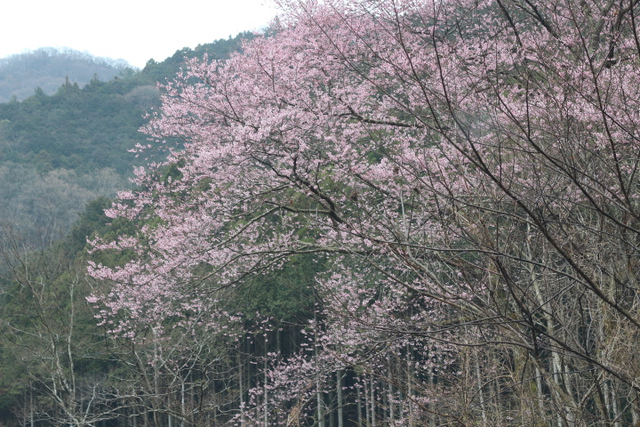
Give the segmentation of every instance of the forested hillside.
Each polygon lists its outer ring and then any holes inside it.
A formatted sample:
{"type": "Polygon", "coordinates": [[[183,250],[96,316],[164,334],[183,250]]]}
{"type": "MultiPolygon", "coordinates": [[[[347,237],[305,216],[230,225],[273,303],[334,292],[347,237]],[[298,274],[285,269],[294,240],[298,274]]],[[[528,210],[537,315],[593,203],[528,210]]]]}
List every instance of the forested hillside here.
{"type": "MultiPolygon", "coordinates": [[[[246,41],[237,53],[219,60],[201,55],[208,46],[175,54],[188,59],[180,72],[167,81],[162,71],[179,68],[177,56],[119,80],[79,87],[66,83],[57,93],[6,104],[5,141],[24,145],[48,182],[64,170],[89,177],[92,171],[62,147],[21,133],[21,122],[33,128],[50,113],[81,123],[81,117],[67,107],[103,92],[119,107],[99,111],[154,111],[145,120],[136,162],[151,157],[155,162],[137,170],[131,187],[113,199],[97,198],[87,205],[69,234],[34,251],[25,251],[20,238],[8,233],[1,247],[5,265],[2,297],[0,407],[5,424],[39,426],[306,426],[310,427],[473,426],[623,427],[640,425],[640,179],[640,12],[637,4],[602,0],[397,1],[284,1],[285,13],[269,32],[246,41]],[[40,120],[26,121],[11,108],[43,114],[40,120]],[[160,103],[148,80],[162,80],[160,103]],[[169,147],[162,160],[157,147],[169,147]],[[137,89],[143,101],[132,100],[137,89]]],[[[28,165],[31,160],[8,149],[12,165],[28,165]]],[[[120,157],[103,154],[118,177],[120,157]]]]}
{"type": "Polygon", "coordinates": [[[242,35],[233,38],[178,51],[171,57],[160,63],[152,61],[141,71],[135,72],[130,69],[125,73],[102,80],[98,75],[99,69],[90,67],[104,63],[74,52],[55,53],[44,51],[7,60],[6,73],[22,64],[35,74],[41,65],[35,59],[45,55],[48,63],[55,63],[59,71],[78,69],[78,61],[86,68],[87,84],[81,85],[71,75],[65,80],[64,76],[53,94],[47,94],[41,87],[31,91],[31,96],[21,102],[16,100],[0,104],[0,175],[3,185],[0,189],[0,223],[31,246],[44,247],[67,233],[86,203],[100,196],[114,196],[117,190],[128,188],[134,167],[164,156],[164,151],[139,158],[129,151],[137,144],[148,144],[147,137],[138,130],[146,121],[145,116],[160,106],[160,92],[156,86],[158,82],[165,82],[177,74],[186,57],[202,57],[206,52],[213,57],[226,58],[233,51],[238,50],[242,35]]]}

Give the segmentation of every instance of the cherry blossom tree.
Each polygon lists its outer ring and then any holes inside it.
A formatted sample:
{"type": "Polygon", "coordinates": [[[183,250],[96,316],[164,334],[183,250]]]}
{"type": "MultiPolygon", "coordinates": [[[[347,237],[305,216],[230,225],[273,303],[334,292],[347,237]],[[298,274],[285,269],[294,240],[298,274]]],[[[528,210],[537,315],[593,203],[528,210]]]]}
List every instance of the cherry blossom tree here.
{"type": "Polygon", "coordinates": [[[131,260],[116,266],[91,265],[91,275],[112,282],[111,292],[93,297],[113,334],[135,340],[139,326],[152,325],[161,335],[169,323],[188,321],[199,312],[213,328],[227,320],[216,304],[218,293],[241,288],[251,276],[267,274],[282,267],[293,254],[330,258],[330,270],[317,276],[318,315],[310,327],[316,331],[310,349],[268,371],[262,384],[264,425],[277,420],[269,417],[269,389],[277,411],[307,410],[296,422],[326,423],[328,409],[355,411],[360,415],[365,402],[369,426],[385,421],[418,425],[426,421],[440,425],[522,425],[533,417],[558,426],[640,422],[635,341],[640,325],[638,313],[638,206],[637,195],[640,38],[636,26],[636,2],[495,0],[477,1],[282,1],[285,12],[270,34],[245,43],[243,52],[224,62],[194,60],[164,91],[162,110],[145,129],[156,140],[182,141],[165,163],[137,171],[138,190],[120,194],[120,201],[108,214],[140,225],[131,235],[94,241],[95,250],[129,252],[131,260]],[[299,372],[299,393],[275,399],[278,382],[290,384],[292,372],[299,372]],[[353,386],[348,409],[337,391],[353,386]],[[317,380],[307,388],[302,387],[311,369],[317,380]],[[340,372],[349,372],[350,385],[341,385],[340,372]]]}

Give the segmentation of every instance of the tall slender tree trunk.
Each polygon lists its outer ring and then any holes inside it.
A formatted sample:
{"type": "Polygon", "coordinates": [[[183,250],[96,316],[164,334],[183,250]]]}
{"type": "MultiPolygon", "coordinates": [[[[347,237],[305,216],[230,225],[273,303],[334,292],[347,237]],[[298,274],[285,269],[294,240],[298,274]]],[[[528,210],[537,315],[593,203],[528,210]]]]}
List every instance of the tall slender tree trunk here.
{"type": "MultiPolygon", "coordinates": [[[[314,324],[315,330],[314,341],[315,339],[314,348],[314,355],[316,366],[316,391],[317,413],[318,427],[325,427],[324,418],[324,398],[322,393],[321,386],[319,363],[319,353],[318,338],[319,334],[317,312],[314,304],[314,324]]],[[[315,303],[317,304],[317,300],[315,303]]]]}
{"type": "Polygon", "coordinates": [[[475,367],[478,384],[478,395],[480,402],[482,422],[482,425],[486,427],[487,425],[487,418],[483,388],[483,383],[479,361],[478,357],[477,352],[472,350],[474,353],[474,357],[475,367]]]}
{"type": "Polygon", "coordinates": [[[617,396],[615,385],[616,384],[612,382],[611,387],[612,412],[612,414],[614,421],[614,427],[622,427],[620,419],[620,415],[617,396]]]}
{"type": "Polygon", "coordinates": [[[537,392],[538,404],[538,408],[541,414],[546,414],[544,402],[544,397],[542,383],[542,374],[538,367],[534,365],[537,392]]]}
{"type": "Polygon", "coordinates": [[[30,386],[29,391],[29,396],[30,402],[29,406],[30,426],[31,427],[35,427],[34,411],[33,396],[33,390],[30,386]]]}
{"type": "Polygon", "coordinates": [[[413,426],[413,397],[413,368],[412,364],[410,347],[407,343],[406,352],[407,378],[407,389],[408,411],[408,423],[409,427],[413,426]]]}
{"type": "Polygon", "coordinates": [[[316,387],[317,389],[316,393],[317,411],[318,427],[325,427],[324,418],[324,405],[323,398],[321,390],[321,386],[319,373],[316,373],[316,387]]]}
{"type": "Polygon", "coordinates": [[[240,426],[243,427],[245,424],[245,414],[244,409],[245,405],[244,401],[243,378],[243,358],[239,356],[238,359],[238,364],[239,372],[238,377],[239,391],[240,413],[240,426]]]}
{"type": "Polygon", "coordinates": [[[388,387],[387,399],[388,401],[388,418],[389,416],[388,424],[391,425],[394,423],[395,417],[395,401],[394,397],[393,376],[393,366],[391,358],[391,354],[387,354],[387,360],[389,376],[389,380],[387,381],[388,387]]]}
{"type": "Polygon", "coordinates": [[[338,427],[344,427],[343,410],[343,398],[342,381],[343,379],[342,370],[337,370],[336,375],[336,383],[337,405],[337,416],[338,420],[337,421],[338,427]]]}
{"type": "Polygon", "coordinates": [[[370,400],[371,406],[371,426],[374,427],[376,426],[376,412],[375,397],[375,393],[374,378],[372,374],[370,377],[370,382],[371,402],[370,400]]]}
{"type": "Polygon", "coordinates": [[[135,404],[132,409],[132,422],[133,426],[131,427],[137,427],[137,412],[135,404]]]}
{"type": "Polygon", "coordinates": [[[189,377],[189,373],[188,372],[181,384],[181,414],[180,425],[181,427],[185,427],[185,423],[184,421],[186,416],[186,412],[185,391],[185,383],[189,377]]]}
{"type": "Polygon", "coordinates": [[[360,384],[356,384],[356,390],[357,396],[356,394],[357,404],[357,419],[358,427],[362,427],[362,397],[361,386],[360,384]]]}
{"type": "Polygon", "coordinates": [[[369,389],[370,383],[366,375],[363,379],[363,392],[365,396],[365,415],[366,423],[367,427],[369,427],[372,425],[371,416],[371,409],[370,398],[371,394],[369,389]]]}
{"type": "Polygon", "coordinates": [[[265,343],[264,376],[264,427],[268,427],[269,423],[269,417],[268,396],[268,369],[267,354],[266,341],[265,343]]]}
{"type": "MultiPolygon", "coordinates": [[[[636,410],[636,405],[632,405],[631,408],[632,419],[633,425],[634,427],[639,426],[640,426],[640,415],[637,409],[636,410]]],[[[640,397],[635,391],[632,395],[636,397],[636,402],[640,397]]]]}

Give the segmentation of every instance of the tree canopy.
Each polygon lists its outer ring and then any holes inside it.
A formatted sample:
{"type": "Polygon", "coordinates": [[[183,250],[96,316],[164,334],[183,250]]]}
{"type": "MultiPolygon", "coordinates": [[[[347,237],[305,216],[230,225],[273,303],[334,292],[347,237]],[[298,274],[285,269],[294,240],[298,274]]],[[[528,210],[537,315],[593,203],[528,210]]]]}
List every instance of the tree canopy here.
{"type": "MultiPolygon", "coordinates": [[[[637,336],[640,331],[638,268],[640,217],[638,198],[639,55],[636,2],[590,1],[328,1],[282,2],[287,10],[272,34],[250,40],[225,62],[197,59],[163,87],[162,106],[144,130],[157,141],[177,141],[167,161],[136,170],[136,189],[122,193],[106,215],[133,226],[124,235],[99,237],[91,243],[96,257],[117,253],[128,256],[91,262],[90,275],[107,283],[90,297],[110,335],[135,349],[147,348],[147,369],[164,370],[171,384],[186,384],[190,375],[207,379],[212,357],[228,375],[228,395],[217,394],[228,421],[248,425],[322,425],[330,423],[432,425],[628,425],[640,423],[637,336]],[[270,275],[284,280],[300,261],[322,263],[307,285],[313,301],[297,327],[304,336],[288,354],[270,351],[269,332],[250,336],[264,351],[249,369],[238,355],[248,350],[246,326],[274,331],[273,318],[248,316],[237,303],[253,280],[270,275]]],[[[171,413],[192,421],[203,414],[182,401],[171,413]]]]}

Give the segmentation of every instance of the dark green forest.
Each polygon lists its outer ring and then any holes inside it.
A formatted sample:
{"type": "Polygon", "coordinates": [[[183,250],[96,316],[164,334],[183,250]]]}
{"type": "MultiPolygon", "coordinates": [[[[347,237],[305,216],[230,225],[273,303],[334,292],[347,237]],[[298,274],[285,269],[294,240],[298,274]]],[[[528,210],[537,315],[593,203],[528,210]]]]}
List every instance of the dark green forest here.
{"type": "MultiPolygon", "coordinates": [[[[130,151],[138,144],[148,144],[147,138],[138,130],[146,121],[145,116],[159,106],[161,96],[156,83],[164,83],[177,74],[186,58],[209,56],[222,59],[240,48],[240,40],[250,35],[240,34],[234,38],[201,45],[194,49],[184,48],[162,62],[150,60],[143,70],[137,71],[127,68],[109,80],[102,80],[96,72],[85,86],[68,76],[53,94],[48,94],[40,86],[32,90],[32,95],[21,101],[16,99],[0,104],[0,180],[3,184],[0,190],[0,221],[5,232],[9,231],[29,246],[40,247],[47,246],[67,233],[87,202],[100,196],[113,197],[116,191],[128,188],[133,169],[165,155],[161,146],[144,157],[138,157],[130,151]]],[[[5,82],[3,72],[7,73],[29,63],[28,76],[41,62],[46,52],[36,51],[31,56],[31,62],[24,54],[13,59],[12,63],[0,64],[0,83],[5,82]]],[[[88,67],[86,57],[82,63],[76,56],[63,52],[56,56],[49,52],[47,58],[55,57],[57,62],[67,61],[65,67],[58,63],[56,69],[73,70],[74,65],[81,63],[81,72],[88,67]]]]}

